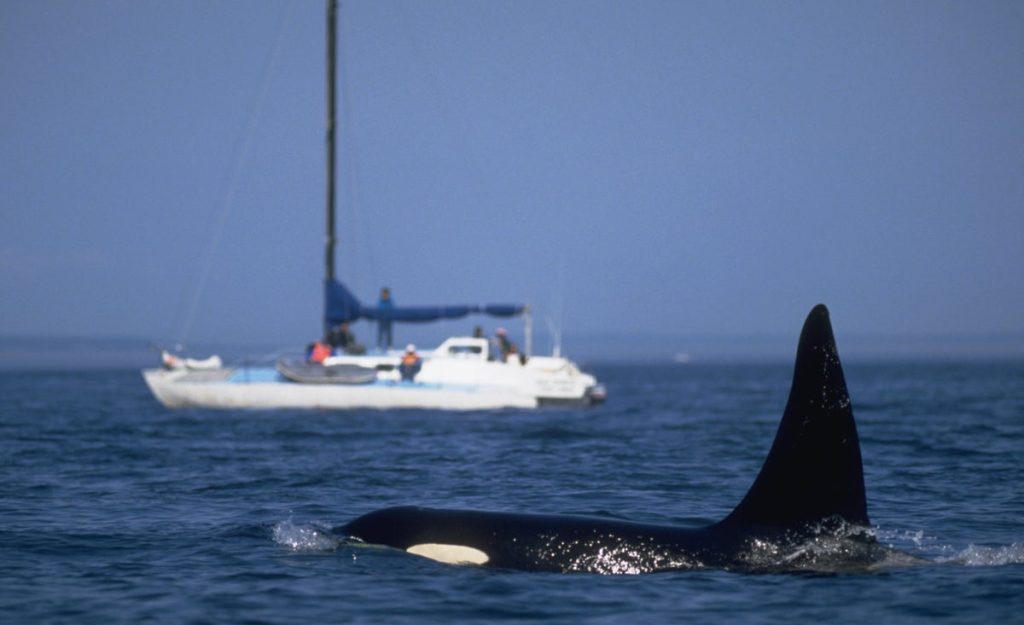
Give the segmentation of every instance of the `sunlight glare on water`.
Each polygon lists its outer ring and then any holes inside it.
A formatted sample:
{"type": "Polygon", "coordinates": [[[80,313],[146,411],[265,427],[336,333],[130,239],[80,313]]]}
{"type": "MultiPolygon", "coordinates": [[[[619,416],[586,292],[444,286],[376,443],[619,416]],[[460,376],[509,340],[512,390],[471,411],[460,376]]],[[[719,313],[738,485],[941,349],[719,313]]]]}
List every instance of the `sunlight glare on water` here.
{"type": "Polygon", "coordinates": [[[273,528],[273,539],[277,544],[285,546],[294,551],[300,552],[307,551],[330,551],[336,549],[341,542],[339,538],[332,536],[329,531],[314,524],[304,524],[296,525],[290,518],[275,524],[273,528]]]}
{"type": "Polygon", "coordinates": [[[993,547],[974,545],[970,545],[954,556],[936,558],[936,562],[969,566],[995,566],[1018,565],[1024,564],[1024,543],[1014,543],[1009,545],[993,547]]]}

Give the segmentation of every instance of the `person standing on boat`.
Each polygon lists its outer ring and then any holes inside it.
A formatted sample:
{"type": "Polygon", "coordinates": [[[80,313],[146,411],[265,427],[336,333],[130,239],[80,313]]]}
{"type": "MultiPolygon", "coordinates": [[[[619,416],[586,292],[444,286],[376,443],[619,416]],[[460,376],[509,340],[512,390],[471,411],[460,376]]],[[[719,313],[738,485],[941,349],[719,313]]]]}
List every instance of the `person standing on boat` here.
{"type": "Polygon", "coordinates": [[[496,331],[495,344],[497,353],[500,353],[500,361],[505,362],[509,354],[513,351],[512,344],[508,338],[506,328],[499,327],[496,331]]]}
{"type": "Polygon", "coordinates": [[[383,287],[380,292],[380,297],[378,303],[379,316],[377,320],[378,328],[377,348],[385,350],[392,348],[392,321],[391,317],[394,307],[394,303],[391,297],[389,287],[383,287]]]}
{"type": "Polygon", "coordinates": [[[399,366],[399,370],[402,380],[412,382],[420,370],[422,365],[422,361],[416,352],[415,344],[408,344],[402,357],[399,366]]]}

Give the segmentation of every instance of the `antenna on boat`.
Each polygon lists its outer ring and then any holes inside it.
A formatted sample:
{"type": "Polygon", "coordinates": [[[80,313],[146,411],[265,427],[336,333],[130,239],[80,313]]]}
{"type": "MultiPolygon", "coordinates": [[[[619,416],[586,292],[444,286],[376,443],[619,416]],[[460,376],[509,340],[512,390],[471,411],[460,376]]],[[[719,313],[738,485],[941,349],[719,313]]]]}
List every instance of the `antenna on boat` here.
{"type": "Polygon", "coordinates": [[[527,306],[524,311],[524,322],[525,328],[524,332],[525,336],[525,353],[527,357],[532,357],[533,353],[533,319],[529,307],[527,306]]]}
{"type": "MultiPolygon", "coordinates": [[[[336,87],[336,62],[337,0],[327,0],[327,46],[326,53],[327,81],[326,156],[326,224],[325,251],[325,283],[330,285],[335,279],[335,249],[336,245],[335,222],[335,172],[336,146],[335,137],[336,87]]],[[[324,318],[324,332],[329,332],[328,321],[324,318]]]]}
{"type": "Polygon", "coordinates": [[[556,325],[553,319],[549,315],[546,319],[549,331],[552,335],[553,345],[552,356],[557,358],[561,356],[561,350],[562,336],[560,327],[556,325]]]}

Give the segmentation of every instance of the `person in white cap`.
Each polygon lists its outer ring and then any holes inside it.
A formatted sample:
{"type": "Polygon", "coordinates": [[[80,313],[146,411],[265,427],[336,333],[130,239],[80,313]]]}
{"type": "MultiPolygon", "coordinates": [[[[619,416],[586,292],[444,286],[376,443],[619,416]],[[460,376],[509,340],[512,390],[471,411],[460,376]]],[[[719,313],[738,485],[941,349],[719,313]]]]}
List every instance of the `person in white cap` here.
{"type": "Polygon", "coordinates": [[[410,343],[406,347],[406,349],[400,361],[399,370],[402,380],[411,382],[421,369],[422,363],[420,357],[417,355],[415,345],[410,343]]]}

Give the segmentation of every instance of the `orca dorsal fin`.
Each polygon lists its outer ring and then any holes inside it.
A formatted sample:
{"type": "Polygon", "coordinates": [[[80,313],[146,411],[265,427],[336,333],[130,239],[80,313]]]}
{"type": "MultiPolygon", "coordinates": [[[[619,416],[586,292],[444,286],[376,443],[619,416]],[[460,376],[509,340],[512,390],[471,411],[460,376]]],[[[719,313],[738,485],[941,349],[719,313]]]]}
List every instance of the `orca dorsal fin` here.
{"type": "Polygon", "coordinates": [[[791,391],[780,425],[768,456],[758,476],[743,500],[723,522],[788,527],[802,526],[837,517],[854,524],[869,525],[860,446],[848,393],[837,351],[827,308],[819,303],[808,315],[800,336],[791,391]]]}

